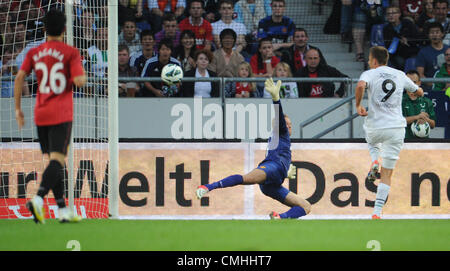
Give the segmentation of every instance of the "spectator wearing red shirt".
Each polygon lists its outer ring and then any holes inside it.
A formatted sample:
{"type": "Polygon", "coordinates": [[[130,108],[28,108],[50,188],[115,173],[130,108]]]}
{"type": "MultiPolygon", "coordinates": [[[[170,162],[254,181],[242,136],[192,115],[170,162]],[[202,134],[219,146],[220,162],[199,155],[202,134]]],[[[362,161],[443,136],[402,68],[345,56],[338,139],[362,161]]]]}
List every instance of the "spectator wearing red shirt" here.
{"type": "Polygon", "coordinates": [[[197,49],[202,49],[211,50],[212,42],[213,41],[212,28],[211,24],[207,20],[202,17],[203,11],[204,13],[203,1],[199,0],[192,0],[189,5],[189,12],[190,16],[184,19],[179,23],[179,27],[180,31],[189,30],[193,31],[195,35],[196,39],[197,49]]]}
{"type": "MultiPolygon", "coordinates": [[[[250,62],[254,77],[271,77],[273,73],[274,68],[280,61],[274,54],[273,46],[271,38],[267,37],[268,38],[262,38],[258,43],[258,50],[256,54],[251,57],[250,62]]],[[[263,96],[264,87],[264,83],[258,83],[257,86],[259,97],[263,96]]]]}

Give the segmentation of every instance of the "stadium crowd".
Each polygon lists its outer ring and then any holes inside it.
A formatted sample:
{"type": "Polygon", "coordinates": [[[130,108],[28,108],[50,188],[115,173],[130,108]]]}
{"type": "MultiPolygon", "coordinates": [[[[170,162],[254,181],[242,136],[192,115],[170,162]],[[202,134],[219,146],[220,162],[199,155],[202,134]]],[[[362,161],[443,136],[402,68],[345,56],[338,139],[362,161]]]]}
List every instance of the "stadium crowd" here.
{"type": "MultiPolygon", "coordinates": [[[[295,19],[285,16],[286,11],[293,2],[281,0],[118,0],[119,42],[119,77],[159,77],[163,66],[170,62],[181,66],[186,77],[348,77],[326,60],[320,49],[309,44],[308,30],[294,23],[295,19]]],[[[448,77],[450,69],[450,52],[449,48],[450,36],[448,0],[336,0],[334,7],[341,16],[332,24],[340,27],[335,34],[341,34],[341,42],[354,44],[356,53],[355,62],[366,62],[368,57],[363,54],[367,43],[382,45],[389,49],[390,57],[389,65],[404,71],[417,70],[421,78],[448,77]]],[[[0,67],[2,77],[13,76],[21,64],[28,49],[43,42],[44,36],[41,20],[49,6],[62,7],[64,0],[0,0],[0,31],[2,51],[0,67]]],[[[85,67],[90,76],[103,77],[107,71],[107,0],[78,0],[74,25],[75,46],[80,49],[85,67]]],[[[169,90],[160,82],[133,83],[120,81],[118,94],[122,97],[169,97],[173,96],[190,97],[196,96],[213,97],[221,95],[213,82],[194,82],[169,90]],[[186,91],[188,86],[193,90],[186,91]]],[[[345,93],[345,83],[336,88],[332,83],[286,83],[281,94],[288,98],[313,97],[343,97],[345,93]]],[[[230,82],[225,87],[225,97],[267,97],[262,83],[230,82]]],[[[2,81],[1,97],[13,97],[11,81],[2,81]]],[[[446,91],[450,84],[424,85],[425,90],[446,91]]],[[[23,90],[26,95],[34,93],[35,86],[29,85],[23,90]]],[[[92,91],[108,91],[96,89],[92,91]]]]}

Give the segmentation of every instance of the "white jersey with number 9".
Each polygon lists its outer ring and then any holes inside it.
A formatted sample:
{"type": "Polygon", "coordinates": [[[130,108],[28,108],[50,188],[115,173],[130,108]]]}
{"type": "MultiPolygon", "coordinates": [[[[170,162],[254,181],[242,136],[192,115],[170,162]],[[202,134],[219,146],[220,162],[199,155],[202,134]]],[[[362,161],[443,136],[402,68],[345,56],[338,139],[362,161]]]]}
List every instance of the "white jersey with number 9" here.
{"type": "Polygon", "coordinates": [[[418,89],[417,85],[401,71],[387,66],[380,66],[380,67],[363,72],[360,77],[359,81],[365,81],[368,95],[368,115],[365,119],[364,126],[365,131],[386,128],[395,128],[406,127],[406,121],[402,114],[402,102],[403,90],[414,92],[418,89]]]}

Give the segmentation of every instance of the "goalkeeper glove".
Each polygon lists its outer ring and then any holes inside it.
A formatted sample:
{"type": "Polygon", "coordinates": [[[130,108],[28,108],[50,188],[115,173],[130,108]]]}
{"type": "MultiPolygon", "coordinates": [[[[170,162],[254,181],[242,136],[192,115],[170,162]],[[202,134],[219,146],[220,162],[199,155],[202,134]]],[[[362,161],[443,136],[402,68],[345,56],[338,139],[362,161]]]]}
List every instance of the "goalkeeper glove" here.
{"type": "Polygon", "coordinates": [[[271,94],[273,102],[274,101],[279,101],[280,97],[279,92],[280,92],[281,82],[279,79],[275,85],[272,78],[268,78],[265,82],[265,89],[271,94]]]}
{"type": "Polygon", "coordinates": [[[291,163],[288,171],[287,176],[290,179],[295,179],[296,177],[297,170],[296,166],[295,166],[292,164],[291,163]]]}

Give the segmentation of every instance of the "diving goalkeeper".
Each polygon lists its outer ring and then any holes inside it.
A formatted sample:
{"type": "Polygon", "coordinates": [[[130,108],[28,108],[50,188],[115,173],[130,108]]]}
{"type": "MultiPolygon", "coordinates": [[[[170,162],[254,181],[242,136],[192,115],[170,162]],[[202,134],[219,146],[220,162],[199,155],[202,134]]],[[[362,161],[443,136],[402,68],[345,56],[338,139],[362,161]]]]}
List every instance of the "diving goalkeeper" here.
{"type": "Polygon", "coordinates": [[[271,94],[274,106],[278,105],[279,109],[278,122],[273,122],[273,135],[269,138],[268,145],[268,150],[265,158],[257,167],[247,174],[243,175],[232,175],[213,183],[199,186],[196,192],[197,198],[200,199],[214,189],[230,187],[238,185],[246,185],[259,184],[262,193],[290,207],[288,211],[279,214],[273,210],[270,214],[270,218],[275,219],[298,218],[304,216],[310,212],[312,206],[309,202],[282,186],[283,181],[286,177],[295,178],[297,168],[291,164],[290,138],[291,132],[291,122],[288,116],[284,114],[281,105],[279,94],[281,83],[279,80],[275,85],[271,77],[265,81],[265,88],[271,94]]]}

